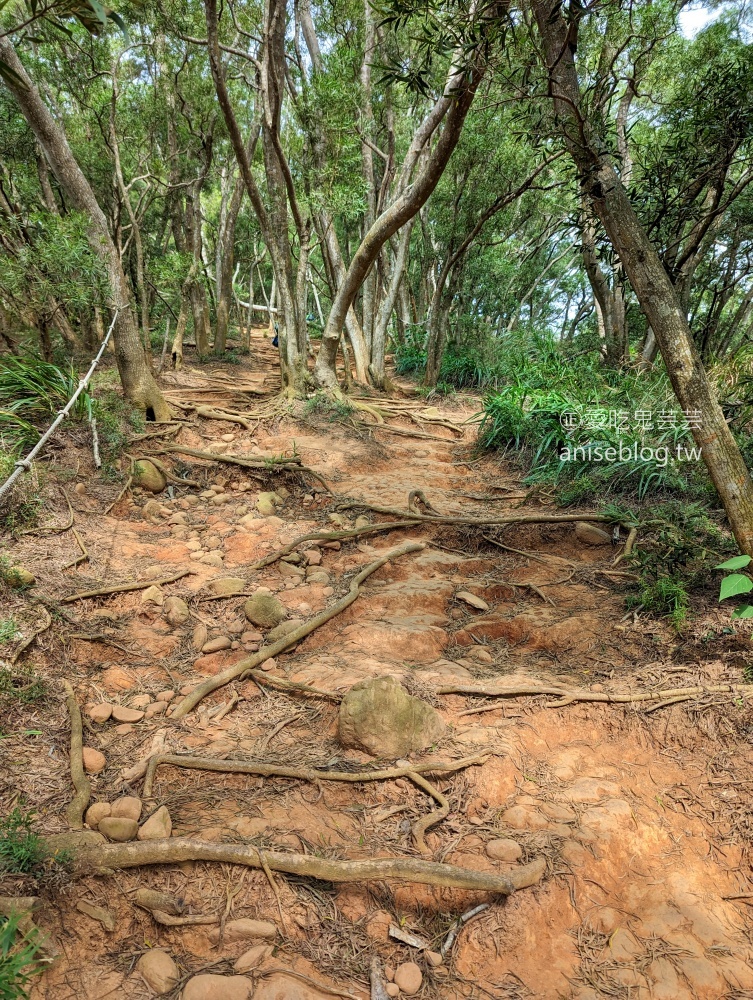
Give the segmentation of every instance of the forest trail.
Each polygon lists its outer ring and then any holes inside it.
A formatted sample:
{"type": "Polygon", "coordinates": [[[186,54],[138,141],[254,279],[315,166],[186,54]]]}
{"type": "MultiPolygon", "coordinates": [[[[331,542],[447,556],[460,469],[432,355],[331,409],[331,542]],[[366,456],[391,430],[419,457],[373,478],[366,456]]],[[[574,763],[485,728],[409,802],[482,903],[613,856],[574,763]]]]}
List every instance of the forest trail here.
{"type": "MultiPolygon", "coordinates": [[[[289,473],[252,479],[242,468],[173,455],[159,458],[203,487],[123,498],[109,515],[103,513],[120,488],[88,477],[88,453],[81,447],[76,488],[66,487],[90,561],[62,572],[78,551],[72,534],[22,536],[11,548],[12,558],[35,572],[38,592],[55,599],[99,587],[193,571],[172,584],[63,605],[70,619],[40,635],[33,659],[57,693],[59,678],[68,677],[87,718],[84,743],[103,754],[104,768],[92,778],[93,802],[142,793],[142,779],[123,776],[152,752],[244,758],[305,767],[362,769],[372,758],[337,741],[337,706],[240,680],[215,692],[183,719],[172,720],[167,702],[257,649],[262,638],[244,618],[245,595],[210,601],[212,580],[234,577],[276,593],[292,619],[308,619],[343,594],[353,573],[402,542],[417,540],[426,546],[377,570],[351,606],[266,667],[271,675],[340,692],[359,681],[390,674],[436,706],[449,728],[432,752],[444,760],[486,754],[484,762],[434,782],[449,799],[450,814],[425,836],[431,859],[498,874],[543,855],[548,869],[542,882],[507,899],[464,890],[383,882],[339,885],[200,862],[136,869],[47,888],[38,920],[61,952],[54,966],[32,986],[32,1000],[143,1000],[154,995],[134,967],[144,950],[158,946],[174,956],[183,978],[169,996],[178,998],[189,974],[233,975],[233,964],[253,943],[236,930],[217,942],[217,925],[165,927],[132,903],[136,888],[173,892],[186,900],[186,912],[218,918],[224,931],[242,917],[274,923],[274,949],[248,974],[254,1000],[369,997],[369,966],[375,954],[391,969],[415,961],[423,976],[419,996],[427,998],[735,1000],[753,996],[753,954],[745,846],[752,827],[747,795],[752,754],[749,709],[705,701],[644,712],[641,707],[583,703],[549,709],[544,697],[490,700],[434,692],[439,685],[533,681],[613,691],[725,682],[729,664],[676,644],[665,627],[626,615],[622,600],[606,583],[616,550],[581,543],[572,524],[512,525],[502,531],[424,524],[340,543],[308,544],[309,564],[279,561],[253,572],[250,565],[303,533],[386,518],[356,507],[338,509],[338,497],[404,509],[416,489],[443,514],[484,517],[555,511],[527,493],[509,465],[473,453],[475,400],[427,405],[414,394],[389,425],[407,433],[394,433],[315,411],[261,421],[252,429],[204,419],[183,424],[174,440],[186,447],[236,455],[297,455],[332,487],[333,498],[312,479],[289,473]],[[464,925],[442,963],[388,935],[391,923],[422,938],[438,952],[455,917],[480,903],[492,904],[464,925]],[[170,595],[184,598],[192,616],[182,624],[168,624],[163,603],[170,595]],[[285,487],[268,517],[257,511],[258,493],[285,487]],[[81,909],[82,901],[110,911],[112,931],[81,909]],[[114,718],[89,722],[94,705],[114,705],[114,718]],[[536,558],[494,547],[483,533],[536,558]]],[[[428,796],[403,778],[353,786],[162,768],[155,773],[154,802],[169,809],[173,834],[333,858],[419,856],[411,836],[412,822],[432,808],[428,796]]],[[[51,697],[42,708],[21,709],[0,745],[3,799],[22,793],[48,833],[61,831],[71,793],[64,698],[51,697]]],[[[273,348],[255,336],[250,360],[168,375],[170,399],[231,407],[241,384],[252,386],[260,413],[277,387],[273,348]]],[[[15,617],[26,622],[23,598],[16,597],[15,617]]],[[[49,522],[65,523],[63,499],[49,522]]]]}

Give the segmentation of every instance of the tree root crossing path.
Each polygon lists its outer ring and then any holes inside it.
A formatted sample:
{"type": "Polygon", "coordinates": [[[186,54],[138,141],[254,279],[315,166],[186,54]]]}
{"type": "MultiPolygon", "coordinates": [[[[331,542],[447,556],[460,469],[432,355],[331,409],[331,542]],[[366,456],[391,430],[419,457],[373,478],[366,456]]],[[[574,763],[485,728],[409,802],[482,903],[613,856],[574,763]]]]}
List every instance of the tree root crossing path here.
{"type": "MultiPolygon", "coordinates": [[[[380,998],[385,996],[677,1000],[752,996],[750,841],[751,692],[733,661],[681,643],[666,625],[626,611],[620,587],[631,580],[631,553],[641,537],[589,511],[561,510],[525,485],[514,466],[474,451],[476,399],[427,402],[405,385],[388,400],[371,398],[352,410],[283,403],[264,392],[275,354],[256,331],[251,355],[229,377],[218,362],[202,373],[201,393],[190,369],[165,376],[181,419],[131,441],[122,483],[109,484],[91,476],[82,450],[77,487],[52,494],[45,528],[11,543],[12,560],[33,570],[38,583],[11,610],[28,644],[12,669],[31,663],[46,676],[48,696],[2,727],[6,790],[35,808],[53,854],[40,903],[25,902],[58,958],[32,986],[32,1000],[141,1000],[156,993],[157,948],[174,975],[161,995],[192,997],[380,998]],[[354,685],[373,692],[375,682],[412,707],[407,716],[353,716],[354,685]],[[156,494],[139,488],[140,468],[151,458],[168,485],[156,494]],[[244,402],[228,387],[244,378],[259,389],[244,402]]],[[[11,898],[37,891],[23,881],[0,887],[11,898]]]]}

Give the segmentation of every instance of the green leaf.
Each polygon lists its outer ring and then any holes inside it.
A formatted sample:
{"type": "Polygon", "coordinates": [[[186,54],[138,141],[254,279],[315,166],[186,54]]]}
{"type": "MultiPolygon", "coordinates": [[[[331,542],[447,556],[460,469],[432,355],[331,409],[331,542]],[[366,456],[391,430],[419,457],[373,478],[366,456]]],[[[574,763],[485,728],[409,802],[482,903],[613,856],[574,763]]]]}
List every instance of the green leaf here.
{"type": "Polygon", "coordinates": [[[728,570],[726,569],[732,570],[741,569],[747,566],[751,561],[751,557],[748,555],[741,555],[732,558],[716,566],[715,569],[728,570]]]}
{"type": "Polygon", "coordinates": [[[117,12],[111,11],[108,14],[109,19],[113,21],[119,28],[124,38],[125,43],[130,45],[130,36],[127,25],[121,16],[117,12]]]}
{"type": "Polygon", "coordinates": [[[742,594],[749,593],[753,588],[753,581],[748,577],[742,574],[732,574],[725,577],[721,582],[719,601],[742,594]]]}
{"type": "Polygon", "coordinates": [[[748,604],[744,604],[737,607],[732,613],[731,618],[734,619],[745,619],[753,617],[753,605],[748,604]]]}

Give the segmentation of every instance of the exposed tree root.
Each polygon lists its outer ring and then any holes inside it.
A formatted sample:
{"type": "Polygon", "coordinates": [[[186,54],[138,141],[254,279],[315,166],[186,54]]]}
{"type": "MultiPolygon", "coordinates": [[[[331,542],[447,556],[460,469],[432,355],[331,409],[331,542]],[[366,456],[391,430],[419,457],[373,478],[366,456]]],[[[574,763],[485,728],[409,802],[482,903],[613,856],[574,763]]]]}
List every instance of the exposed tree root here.
{"type": "Polygon", "coordinates": [[[317,473],[308,467],[304,466],[298,456],[285,457],[271,456],[259,458],[249,458],[225,455],[199,450],[176,444],[161,446],[158,453],[175,453],[187,455],[212,462],[237,465],[244,468],[258,472],[266,472],[285,471],[308,475],[320,482],[328,493],[333,493],[325,480],[317,473]]]}
{"type": "Polygon", "coordinates": [[[715,693],[728,693],[743,698],[753,697],[753,684],[738,685],[724,684],[628,693],[595,692],[583,690],[569,689],[563,686],[531,683],[507,688],[495,685],[479,685],[453,684],[443,685],[435,689],[437,694],[463,694],[490,697],[529,697],[541,695],[557,696],[558,700],[548,701],[545,707],[558,708],[581,702],[595,702],[613,704],[628,704],[658,701],[664,704],[652,706],[651,710],[680,701],[715,693]]]}
{"type": "Polygon", "coordinates": [[[250,566],[251,571],[260,569],[274,563],[284,556],[292,552],[301,544],[307,541],[318,540],[343,540],[381,532],[396,530],[406,527],[416,526],[417,521],[413,519],[404,521],[380,523],[359,528],[328,532],[312,532],[299,537],[250,566]]]}
{"type": "Polygon", "coordinates": [[[362,422],[366,426],[371,430],[378,430],[412,438],[431,440],[447,444],[453,443],[445,438],[436,435],[428,434],[422,431],[415,431],[384,424],[369,424],[362,422]]]}
{"type": "Polygon", "coordinates": [[[61,570],[65,570],[77,566],[82,562],[89,560],[89,554],[85,544],[76,528],[72,527],[72,532],[78,544],[81,554],[71,561],[63,565],[61,570]]]}
{"type": "Polygon", "coordinates": [[[133,483],[132,475],[129,475],[123,488],[113,502],[105,509],[103,513],[105,516],[109,514],[113,508],[117,505],[124,495],[129,489],[133,483]]]}
{"type": "Polygon", "coordinates": [[[217,409],[207,405],[198,405],[195,412],[198,416],[203,418],[236,423],[242,426],[249,431],[253,431],[253,426],[246,418],[239,414],[234,412],[217,409]]]}
{"type": "Polygon", "coordinates": [[[148,761],[142,796],[147,799],[152,797],[154,778],[157,768],[162,765],[174,766],[186,769],[231,773],[249,774],[266,777],[282,777],[317,783],[321,781],[332,781],[356,784],[392,780],[413,775],[417,777],[425,773],[449,774],[486,761],[491,756],[487,753],[448,762],[431,761],[371,771],[367,770],[358,772],[325,770],[290,766],[243,760],[222,759],[202,756],[161,754],[154,756],[148,761]]]}
{"type": "Polygon", "coordinates": [[[617,556],[613,562],[613,566],[617,566],[622,560],[630,556],[636,540],[638,531],[637,527],[630,528],[623,552],[617,556]]]}
{"type": "Polygon", "coordinates": [[[70,769],[72,782],[75,790],[75,796],[66,809],[66,815],[69,826],[75,830],[83,830],[83,814],[90,800],[91,790],[90,783],[84,772],[83,763],[83,732],[81,715],[72,686],[67,680],[63,680],[63,686],[66,696],[66,706],[69,714],[71,727],[70,748],[70,769]]]}
{"type": "Polygon", "coordinates": [[[417,521],[439,524],[485,526],[489,525],[567,523],[585,520],[589,521],[610,522],[609,516],[587,512],[572,514],[537,514],[517,515],[500,518],[471,518],[456,516],[418,514],[409,510],[372,504],[362,499],[348,499],[338,497],[337,504],[338,508],[350,509],[355,508],[371,510],[378,513],[391,515],[404,519],[413,518],[417,521]]]}
{"type": "Polygon", "coordinates": [[[193,569],[186,569],[168,577],[153,579],[101,588],[68,596],[61,599],[60,603],[69,603],[79,600],[116,593],[145,589],[151,586],[158,586],[174,582],[195,572],[193,569]]]}
{"type": "Polygon", "coordinates": [[[133,460],[136,462],[146,460],[150,462],[164,475],[168,482],[178,485],[201,489],[203,484],[193,480],[184,479],[177,476],[163,463],[152,454],[145,456],[135,456],[133,460]]]}
{"type": "Polygon", "coordinates": [[[46,631],[52,625],[52,618],[43,606],[42,611],[44,617],[41,626],[35,630],[25,639],[22,642],[14,652],[10,658],[10,664],[14,665],[25,651],[39,635],[46,631]]]}
{"type": "Polygon", "coordinates": [[[299,642],[316,629],[340,613],[356,600],[360,592],[361,584],[364,580],[388,561],[409,553],[421,550],[425,547],[423,543],[408,542],[388,552],[362,570],[351,581],[349,592],[334,605],[313,618],[270,646],[263,646],[259,652],[237,663],[199,685],[178,704],[172,716],[173,719],[183,718],[190,711],[208,694],[258,666],[267,658],[273,657],[299,642]]]}
{"type": "MultiPolygon", "coordinates": [[[[270,673],[255,669],[246,669],[241,676],[241,680],[251,677],[260,685],[267,686],[280,690],[316,698],[323,698],[337,703],[342,700],[342,695],[337,692],[330,691],[282,678],[270,673]]],[[[267,655],[267,649],[264,654],[267,655]]]]}
{"type": "MultiPolygon", "coordinates": [[[[381,858],[351,861],[318,858],[311,855],[265,851],[263,860],[271,870],[337,883],[395,879],[422,884],[509,895],[517,890],[537,884],[546,872],[545,859],[538,859],[502,875],[465,869],[457,866],[408,858],[381,858]]],[[[197,839],[174,837],[170,839],[123,843],[109,843],[81,847],[74,860],[75,871],[88,874],[106,874],[115,870],[158,864],[177,864],[188,861],[210,861],[241,865],[263,870],[259,850],[251,845],[207,843],[197,839]]]]}
{"type": "Polygon", "coordinates": [[[538,554],[530,551],[522,550],[508,546],[485,534],[481,535],[485,540],[502,549],[534,560],[545,564],[549,562],[562,562],[574,567],[576,564],[562,557],[545,554],[538,554]]]}

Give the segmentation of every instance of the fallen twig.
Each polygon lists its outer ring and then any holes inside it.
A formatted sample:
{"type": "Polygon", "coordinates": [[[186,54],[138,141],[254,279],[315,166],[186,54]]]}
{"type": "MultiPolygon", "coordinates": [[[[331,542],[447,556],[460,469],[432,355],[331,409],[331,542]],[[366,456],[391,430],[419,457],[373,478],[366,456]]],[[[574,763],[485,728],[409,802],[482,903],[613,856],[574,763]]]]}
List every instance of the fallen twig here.
{"type": "Polygon", "coordinates": [[[454,923],[440,949],[440,953],[444,956],[452,947],[459,931],[470,919],[489,908],[489,904],[484,903],[472,908],[461,915],[454,923]]]}
{"type": "Polygon", "coordinates": [[[194,569],[186,569],[168,577],[153,579],[101,588],[68,596],[61,599],[61,604],[70,603],[74,601],[100,596],[105,596],[110,594],[145,589],[151,586],[158,586],[174,582],[186,576],[194,573],[194,569]]]}
{"type": "Polygon", "coordinates": [[[91,790],[90,783],[84,772],[83,763],[83,740],[82,719],[73,688],[67,680],[63,680],[62,684],[66,695],[66,706],[69,714],[71,727],[70,746],[70,772],[75,791],[75,796],[66,809],[66,816],[70,827],[76,830],[83,830],[83,814],[90,800],[91,790]]]}
{"type": "MultiPolygon", "coordinates": [[[[515,891],[538,883],[544,875],[546,863],[543,858],[518,867],[503,875],[466,869],[458,866],[408,858],[382,858],[348,861],[320,858],[310,855],[264,851],[264,860],[271,870],[337,883],[395,879],[423,884],[510,895],[515,891]]],[[[105,873],[115,870],[158,864],[176,864],[187,861],[212,861],[263,869],[259,849],[248,844],[209,843],[190,838],[173,837],[169,839],[122,843],[106,843],[82,847],[75,856],[72,867],[80,873],[105,873]]]]}
{"type": "Polygon", "coordinates": [[[235,664],[199,685],[179,703],[173,713],[172,718],[176,719],[184,717],[208,694],[258,666],[267,658],[273,657],[299,642],[320,626],[339,614],[353,603],[359,595],[362,582],[387,562],[406,554],[421,550],[425,547],[423,543],[409,542],[389,551],[359,572],[351,582],[349,592],[334,605],[322,612],[269,646],[263,646],[260,651],[235,664]]]}

